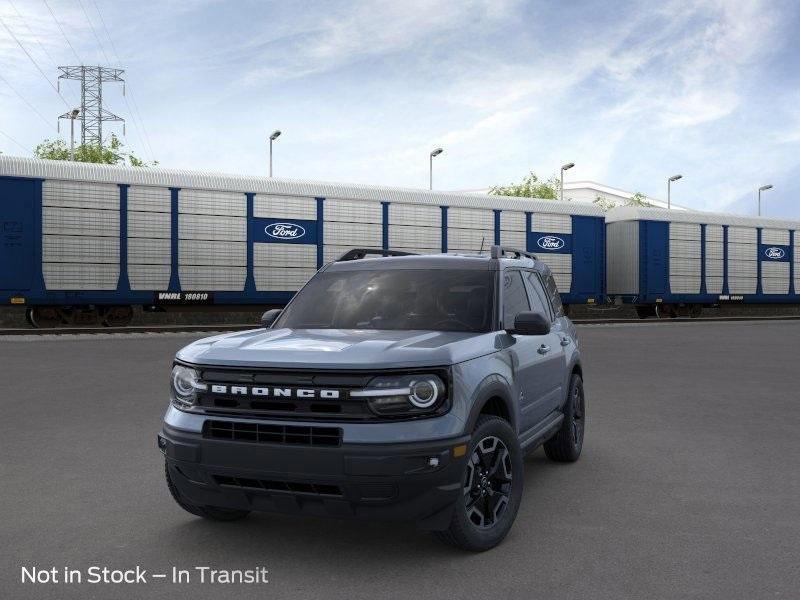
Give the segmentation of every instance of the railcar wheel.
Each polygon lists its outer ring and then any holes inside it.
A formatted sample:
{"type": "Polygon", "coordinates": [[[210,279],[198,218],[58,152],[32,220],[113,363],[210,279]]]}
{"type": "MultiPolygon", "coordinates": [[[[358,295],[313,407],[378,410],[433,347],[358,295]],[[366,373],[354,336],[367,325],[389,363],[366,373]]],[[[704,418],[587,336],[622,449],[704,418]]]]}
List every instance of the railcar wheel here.
{"type": "Polygon", "coordinates": [[[690,308],[689,314],[690,318],[696,319],[701,317],[703,308],[701,304],[693,304],[690,308]]]}
{"type": "Polygon", "coordinates": [[[34,328],[54,328],[60,326],[62,323],[62,319],[57,308],[49,307],[35,307],[30,309],[29,317],[29,321],[34,328]]]}
{"type": "Polygon", "coordinates": [[[652,316],[656,316],[655,310],[652,306],[646,305],[637,305],[635,308],[637,315],[639,319],[645,319],[652,316]]]}
{"type": "Polygon", "coordinates": [[[133,310],[131,306],[110,306],[102,314],[102,324],[107,327],[123,327],[129,325],[133,317],[133,310]]]}
{"type": "Polygon", "coordinates": [[[676,318],[677,314],[672,306],[668,304],[656,304],[654,308],[655,316],[660,319],[671,318],[676,318]]]}

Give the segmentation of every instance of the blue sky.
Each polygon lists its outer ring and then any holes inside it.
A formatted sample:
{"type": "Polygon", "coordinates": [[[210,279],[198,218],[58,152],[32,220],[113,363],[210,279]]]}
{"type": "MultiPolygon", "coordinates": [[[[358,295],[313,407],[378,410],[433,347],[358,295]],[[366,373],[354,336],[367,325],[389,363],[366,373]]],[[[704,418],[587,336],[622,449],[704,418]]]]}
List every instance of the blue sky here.
{"type": "MultiPolygon", "coordinates": [[[[756,187],[769,182],[776,187],[764,195],[765,215],[800,219],[800,6],[796,2],[731,0],[712,2],[454,2],[408,1],[292,2],[216,1],[0,0],[0,17],[51,80],[56,81],[56,64],[122,64],[130,85],[126,103],[117,87],[106,88],[106,108],[128,118],[126,143],[139,154],[169,167],[266,174],[266,136],[277,127],[284,132],[275,147],[275,176],[419,187],[427,187],[429,150],[441,145],[446,152],[435,160],[434,176],[437,189],[473,189],[517,181],[530,170],[547,177],[566,161],[577,163],[567,179],[588,179],[664,198],[667,176],[681,172],[685,177],[673,187],[673,201],[692,208],[754,214],[756,187]],[[67,34],[62,35],[48,5],[67,34]]],[[[0,27],[0,129],[28,150],[45,137],[55,137],[55,117],[77,100],[74,82],[62,86],[62,100],[4,27],[0,27]]],[[[0,133],[0,150],[11,155],[26,152],[0,133]]]]}

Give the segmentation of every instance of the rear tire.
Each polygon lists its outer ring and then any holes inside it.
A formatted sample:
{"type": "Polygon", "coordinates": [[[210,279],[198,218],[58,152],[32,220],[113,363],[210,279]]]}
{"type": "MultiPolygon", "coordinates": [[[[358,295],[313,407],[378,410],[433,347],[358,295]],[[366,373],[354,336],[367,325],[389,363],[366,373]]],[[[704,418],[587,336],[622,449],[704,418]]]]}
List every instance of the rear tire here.
{"type": "Polygon", "coordinates": [[[517,437],[508,422],[496,416],[480,416],[470,442],[462,489],[462,495],[456,501],[449,529],[434,534],[441,541],[465,550],[476,552],[488,550],[500,543],[511,529],[520,505],[524,483],[524,464],[517,437]]]}
{"type": "Polygon", "coordinates": [[[186,500],[180,493],[171,478],[168,465],[165,461],[165,475],[168,488],[175,502],[182,508],[193,515],[216,521],[232,521],[239,520],[247,516],[250,511],[234,509],[227,509],[218,507],[194,505],[186,500]]]}
{"type": "Polygon", "coordinates": [[[547,457],[551,460],[558,462],[575,462],[580,457],[585,429],[585,398],[583,389],[582,378],[577,374],[573,374],[571,378],[568,396],[563,410],[564,418],[558,432],[544,444],[544,450],[547,457]]]}

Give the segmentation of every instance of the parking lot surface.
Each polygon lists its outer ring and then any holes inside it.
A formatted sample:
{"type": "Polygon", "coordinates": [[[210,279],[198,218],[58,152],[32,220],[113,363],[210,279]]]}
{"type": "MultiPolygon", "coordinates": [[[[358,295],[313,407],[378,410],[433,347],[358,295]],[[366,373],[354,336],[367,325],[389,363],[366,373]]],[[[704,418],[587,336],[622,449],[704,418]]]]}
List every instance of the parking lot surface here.
{"type": "Polygon", "coordinates": [[[572,465],[550,464],[540,450],[526,458],[524,499],[515,526],[502,546],[484,554],[464,554],[404,525],[258,515],[236,523],[211,523],[193,517],[176,506],[167,491],[155,438],[166,403],[171,355],[197,335],[106,336],[0,340],[0,441],[0,598],[269,598],[585,598],[589,599],[656,598],[797,598],[800,588],[800,477],[799,322],[593,325],[580,328],[588,403],[587,436],[581,461],[572,465]],[[21,567],[89,569],[93,565],[167,573],[172,568],[269,569],[268,584],[175,584],[163,579],[144,584],[21,584],[21,567]]]}

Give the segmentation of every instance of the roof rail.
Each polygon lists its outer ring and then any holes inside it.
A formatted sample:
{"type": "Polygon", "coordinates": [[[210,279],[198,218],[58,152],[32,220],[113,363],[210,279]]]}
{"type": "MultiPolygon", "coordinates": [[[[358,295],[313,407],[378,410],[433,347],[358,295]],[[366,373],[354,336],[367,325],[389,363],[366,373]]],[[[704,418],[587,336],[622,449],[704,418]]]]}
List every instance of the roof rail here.
{"type": "Polygon", "coordinates": [[[490,255],[492,259],[499,259],[505,257],[519,259],[526,257],[537,261],[537,257],[532,253],[511,247],[498,245],[492,245],[490,255]]]}
{"type": "Polygon", "coordinates": [[[414,255],[415,253],[411,252],[392,250],[368,248],[352,248],[341,255],[334,261],[337,262],[359,260],[363,259],[370,255],[376,255],[386,257],[405,256],[414,255]]]}

